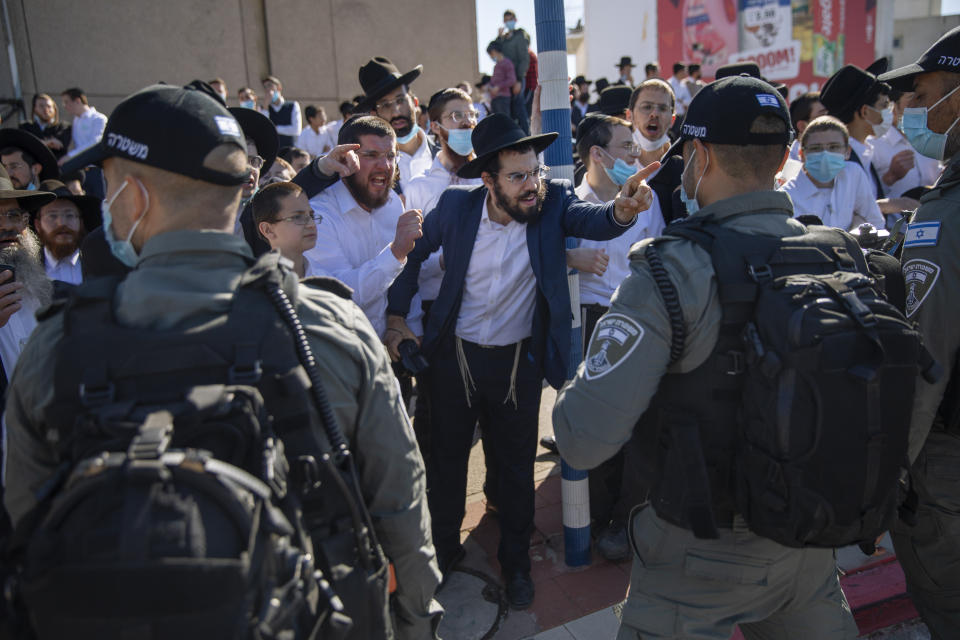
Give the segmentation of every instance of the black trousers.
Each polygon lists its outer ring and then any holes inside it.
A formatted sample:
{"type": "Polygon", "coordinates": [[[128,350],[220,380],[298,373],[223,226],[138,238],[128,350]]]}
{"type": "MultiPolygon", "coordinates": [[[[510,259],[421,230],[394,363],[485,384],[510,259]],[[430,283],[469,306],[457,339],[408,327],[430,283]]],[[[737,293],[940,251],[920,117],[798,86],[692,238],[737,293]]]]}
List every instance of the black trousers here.
{"type": "Polygon", "coordinates": [[[497,558],[505,573],[530,570],[529,549],[534,513],[534,486],[533,477],[542,377],[529,351],[529,340],[523,341],[516,376],[516,403],[507,399],[516,346],[486,348],[464,341],[463,350],[476,387],[471,391],[469,406],[457,358],[454,339],[437,349],[429,368],[431,420],[430,454],[427,466],[428,500],[432,521],[433,538],[439,558],[452,554],[460,543],[460,531],[465,510],[467,468],[475,425],[479,422],[485,442],[485,449],[497,468],[496,488],[487,488],[497,496],[501,534],[497,558]]]}
{"type": "MultiPolygon", "coordinates": [[[[589,492],[591,516],[599,530],[611,523],[615,526],[625,526],[632,507],[645,499],[644,491],[638,486],[631,473],[624,473],[624,454],[622,449],[611,458],[589,471],[589,492]]],[[[608,311],[608,307],[597,304],[581,305],[581,315],[584,334],[584,353],[586,353],[590,338],[599,319],[608,311]]]]}

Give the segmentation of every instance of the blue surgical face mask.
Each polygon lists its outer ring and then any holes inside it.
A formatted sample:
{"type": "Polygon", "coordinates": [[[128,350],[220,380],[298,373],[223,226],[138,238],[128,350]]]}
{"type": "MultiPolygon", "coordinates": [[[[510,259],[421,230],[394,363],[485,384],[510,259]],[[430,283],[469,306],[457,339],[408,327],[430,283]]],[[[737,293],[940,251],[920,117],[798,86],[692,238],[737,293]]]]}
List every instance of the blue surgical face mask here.
{"type": "Polygon", "coordinates": [[[927,125],[928,119],[928,113],[954,93],[960,87],[956,87],[933,105],[928,107],[905,108],[900,124],[900,129],[904,135],[917,152],[925,156],[939,161],[943,161],[948,132],[960,121],[960,116],[942,133],[936,133],[930,130],[927,125]]]}
{"type": "Polygon", "coordinates": [[[277,103],[280,102],[281,96],[280,91],[278,90],[273,90],[271,93],[271,99],[273,103],[277,103]]]}
{"type": "Polygon", "coordinates": [[[827,151],[819,151],[821,152],[807,153],[804,154],[804,168],[810,177],[819,182],[824,183],[829,183],[837,176],[844,167],[846,162],[844,154],[827,151]]]}
{"type": "Polygon", "coordinates": [[[447,140],[447,144],[453,152],[461,156],[466,157],[470,155],[473,151],[472,135],[473,129],[446,129],[448,134],[447,140]]]}
{"type": "Polygon", "coordinates": [[[510,20],[505,22],[505,26],[507,30],[515,30],[516,26],[516,20],[510,20]]]}
{"type": "Polygon", "coordinates": [[[36,184],[32,181],[27,185],[25,190],[29,191],[33,191],[37,190],[37,188],[36,184]]]}
{"type": "MultiPolygon", "coordinates": [[[[629,164],[622,159],[616,157],[613,168],[603,167],[606,174],[612,182],[618,186],[622,186],[628,179],[636,173],[638,169],[635,164],[629,164]]],[[[614,158],[605,150],[601,149],[607,157],[614,158]]]]}
{"type": "Polygon", "coordinates": [[[420,130],[418,125],[415,122],[412,127],[410,132],[406,135],[401,137],[398,135],[397,140],[398,144],[402,145],[410,142],[416,137],[420,130]]]}
{"type": "Polygon", "coordinates": [[[244,108],[251,109],[255,109],[256,105],[254,100],[245,100],[240,102],[240,106],[244,108]]]}
{"type": "Polygon", "coordinates": [[[131,239],[136,229],[144,218],[149,207],[149,194],[138,180],[138,184],[146,199],[147,203],[144,212],[132,226],[125,240],[117,240],[112,227],[112,217],[110,208],[127,184],[126,180],[113,196],[101,203],[102,223],[105,239],[110,247],[112,254],[122,263],[131,268],[135,266],[139,256],[132,244],[131,239]]]}
{"type": "Polygon", "coordinates": [[[680,198],[686,208],[688,215],[692,216],[698,212],[700,207],[697,197],[700,184],[708,166],[709,162],[709,156],[708,154],[704,171],[699,178],[695,187],[695,192],[693,197],[688,197],[683,184],[683,175],[686,171],[686,167],[692,166],[696,152],[696,148],[691,155],[690,161],[687,164],[681,177],[680,194],[680,198]]]}

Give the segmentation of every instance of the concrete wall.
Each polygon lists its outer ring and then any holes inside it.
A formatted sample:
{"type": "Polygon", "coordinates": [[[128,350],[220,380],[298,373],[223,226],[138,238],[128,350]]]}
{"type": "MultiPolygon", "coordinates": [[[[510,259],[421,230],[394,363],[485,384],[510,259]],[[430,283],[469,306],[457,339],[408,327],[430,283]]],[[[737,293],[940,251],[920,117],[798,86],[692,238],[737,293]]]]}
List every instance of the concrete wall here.
{"type": "Polygon", "coordinates": [[[915,62],[937,39],[951,29],[960,25],[960,14],[949,16],[936,16],[895,21],[893,31],[893,45],[892,52],[893,58],[891,68],[895,68],[915,62]]]}
{"type": "MultiPolygon", "coordinates": [[[[248,84],[262,97],[261,77],[269,73],[282,79],[286,98],[325,106],[333,118],[339,102],[362,92],[357,79],[358,67],[375,55],[387,56],[403,71],[423,63],[425,72],[411,87],[424,104],[434,91],[463,80],[476,81],[477,68],[475,0],[396,0],[392,2],[369,0],[106,0],[7,0],[24,97],[28,102],[37,90],[57,95],[66,87],[83,87],[93,105],[106,114],[126,95],[157,80],[180,85],[196,78],[207,80],[219,76],[227,82],[230,105],[236,105],[236,90],[248,84]]],[[[0,97],[13,96],[9,64],[4,54],[0,59],[0,97]]]]}

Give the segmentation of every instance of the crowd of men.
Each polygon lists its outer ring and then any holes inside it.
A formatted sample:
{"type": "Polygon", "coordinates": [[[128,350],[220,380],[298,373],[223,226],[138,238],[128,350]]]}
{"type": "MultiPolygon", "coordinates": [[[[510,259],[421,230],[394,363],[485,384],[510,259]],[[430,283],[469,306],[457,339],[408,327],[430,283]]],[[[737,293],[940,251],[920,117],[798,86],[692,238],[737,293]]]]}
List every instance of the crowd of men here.
{"type": "MultiPolygon", "coordinates": [[[[660,410],[724,341],[726,304],[708,251],[670,233],[679,220],[707,221],[748,236],[793,238],[816,224],[882,239],[903,256],[904,311],[945,373],[936,384],[918,380],[909,440],[917,520],[892,524],[894,544],[915,604],[936,638],[954,637],[958,628],[960,508],[952,470],[959,459],[955,372],[960,335],[947,319],[958,278],[955,222],[960,73],[942,60],[960,43],[960,29],[945,34],[916,64],[889,72],[883,60],[866,69],[846,64],[816,92],[785,102],[786,88],[768,84],[752,63],[728,65],[707,85],[698,66],[676,63],[665,81],[656,62],[635,82],[630,57],[619,60],[617,81],[573,79],[570,94],[576,182],[551,179],[541,155],[558,134],[541,132],[535,55],[512,10],[489,48],[494,75],[442,89],[423,101],[415,93],[422,66],[402,70],[385,57],[374,57],[357,70],[361,95],[340,105],[340,118],[330,122],[323,108],[287,100],[279,77],[264,77],[262,103],[251,87],[240,88],[233,108],[224,80],[148,87],[129,97],[107,118],[75,87],[58,96],[72,123],[61,122],[55,97],[42,93],[34,97],[30,123],[0,130],[0,357],[5,404],[3,450],[4,506],[15,532],[29,526],[75,461],[63,446],[74,427],[59,409],[65,371],[85,365],[84,380],[97,368],[58,357],[57,348],[75,329],[72,310],[112,281],[112,320],[148,336],[193,331],[228,315],[257,259],[272,256],[307,336],[356,464],[360,492],[397,583],[383,626],[402,638],[434,638],[441,610],[433,595],[466,555],[461,542],[469,453],[479,435],[485,455],[487,508],[500,522],[499,562],[507,599],[518,610],[535,598],[529,553],[534,511],[533,472],[543,380],[560,391],[554,414],[555,439],[545,442],[589,474],[596,550],[608,559],[634,562],[619,638],[726,638],[738,624],[747,637],[854,637],[857,629],[837,579],[834,552],[828,548],[791,548],[752,532],[743,514],[712,507],[718,535],[704,541],[696,524],[671,512],[658,479],[639,481],[630,448],[657,445],[640,441],[638,421],[660,410]],[[571,268],[579,272],[579,323],[585,353],[571,354],[571,268]],[[665,287],[672,289],[683,313],[674,314],[665,287]],[[569,383],[570,361],[586,359],[569,383]],[[679,322],[687,342],[675,345],[679,322]]],[[[720,392],[684,399],[701,416],[720,392]]],[[[736,431],[734,412],[720,428],[736,431]]],[[[733,489],[711,487],[720,500],[733,489]]]]}

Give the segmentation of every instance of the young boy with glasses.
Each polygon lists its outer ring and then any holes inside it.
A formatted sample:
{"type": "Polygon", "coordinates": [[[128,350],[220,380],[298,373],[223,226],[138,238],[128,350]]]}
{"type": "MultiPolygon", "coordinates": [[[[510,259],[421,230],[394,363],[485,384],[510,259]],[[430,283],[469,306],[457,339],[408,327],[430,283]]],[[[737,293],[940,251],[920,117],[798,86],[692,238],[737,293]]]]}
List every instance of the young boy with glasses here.
{"type": "Polygon", "coordinates": [[[311,272],[309,261],[305,259],[303,253],[315,247],[317,239],[316,219],[305,193],[299,186],[291,182],[277,182],[264,187],[253,197],[252,206],[255,225],[260,235],[269,243],[272,250],[279,250],[282,256],[293,263],[293,269],[300,278],[319,274],[311,272]]]}

